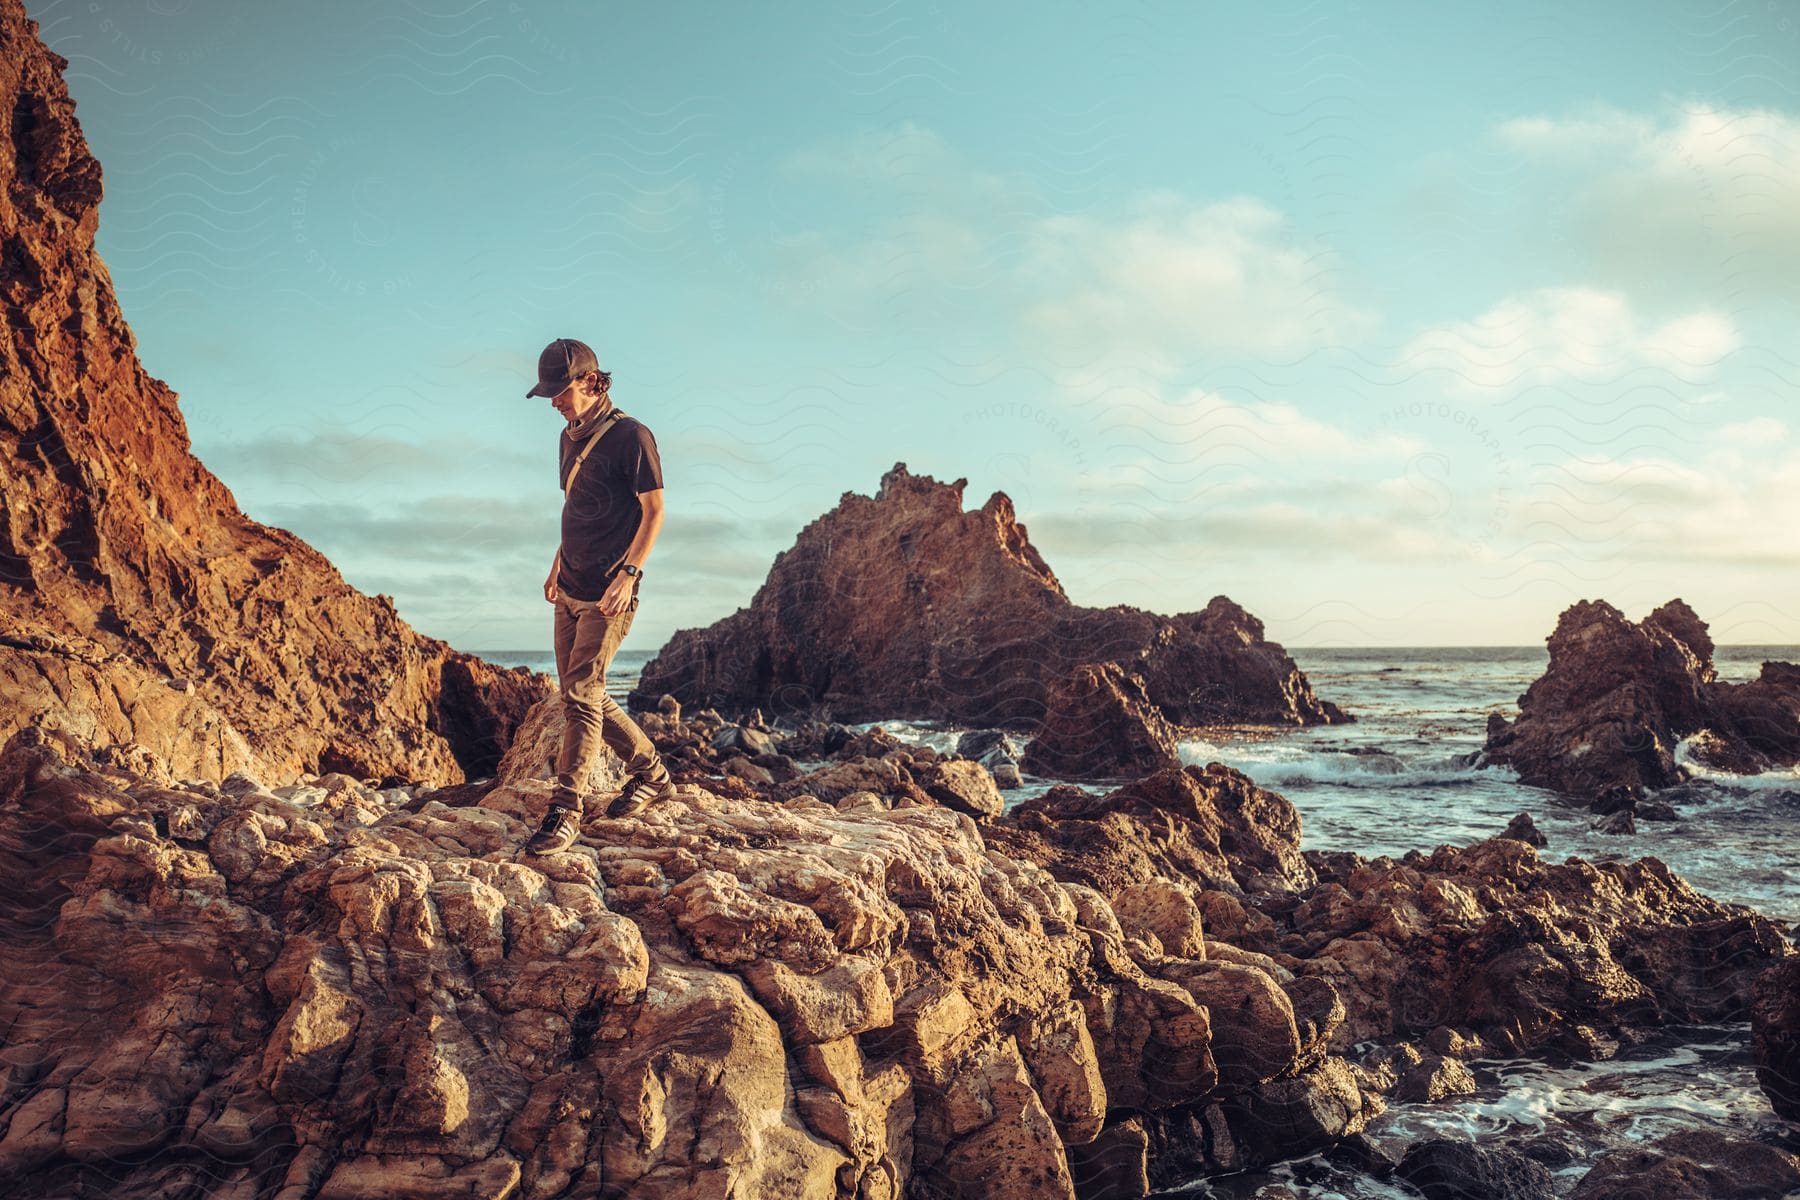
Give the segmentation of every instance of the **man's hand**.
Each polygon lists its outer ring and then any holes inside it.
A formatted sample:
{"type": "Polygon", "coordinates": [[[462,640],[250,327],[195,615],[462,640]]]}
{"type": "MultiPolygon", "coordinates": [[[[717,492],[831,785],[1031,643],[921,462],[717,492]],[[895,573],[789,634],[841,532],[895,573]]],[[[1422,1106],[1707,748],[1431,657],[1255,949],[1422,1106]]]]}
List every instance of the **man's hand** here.
{"type": "Polygon", "coordinates": [[[558,592],[556,581],[560,571],[560,556],[561,552],[560,546],[553,561],[551,570],[544,584],[544,594],[547,601],[553,603],[557,600],[558,592]]]}
{"type": "Polygon", "coordinates": [[[606,615],[613,616],[624,612],[629,607],[635,587],[635,578],[622,572],[616,572],[612,578],[598,603],[599,610],[606,615]]]}

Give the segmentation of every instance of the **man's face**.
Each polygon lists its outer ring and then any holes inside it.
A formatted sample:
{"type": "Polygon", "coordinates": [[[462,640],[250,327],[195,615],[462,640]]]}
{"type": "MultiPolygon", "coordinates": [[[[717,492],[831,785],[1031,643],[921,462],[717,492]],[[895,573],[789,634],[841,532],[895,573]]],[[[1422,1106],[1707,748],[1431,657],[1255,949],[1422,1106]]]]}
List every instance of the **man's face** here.
{"type": "Polygon", "coordinates": [[[580,418],[593,404],[597,398],[593,393],[589,381],[578,378],[551,399],[552,406],[568,421],[572,422],[580,418]]]}
{"type": "Polygon", "coordinates": [[[578,390],[576,382],[572,382],[569,386],[550,399],[554,409],[568,421],[573,421],[575,417],[575,411],[579,402],[577,395],[578,390]]]}

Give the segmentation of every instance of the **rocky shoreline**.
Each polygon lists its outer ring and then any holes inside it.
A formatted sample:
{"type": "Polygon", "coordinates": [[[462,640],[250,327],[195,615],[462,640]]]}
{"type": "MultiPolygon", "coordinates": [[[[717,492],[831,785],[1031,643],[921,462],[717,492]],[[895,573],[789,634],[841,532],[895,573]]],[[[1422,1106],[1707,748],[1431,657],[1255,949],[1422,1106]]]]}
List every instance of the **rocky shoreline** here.
{"type": "MultiPolygon", "coordinates": [[[[1360,1134],[1385,1106],[1432,1104],[1476,1087],[1469,1063],[1505,1053],[1604,1059],[1674,1023],[1746,1023],[1770,1105],[1800,1121],[1796,955],[1785,933],[1753,910],[1704,897],[1657,861],[1550,863],[1528,816],[1476,844],[1373,858],[1303,847],[1301,814],[1286,797],[1223,765],[1182,765],[1176,743],[1201,725],[1297,728],[1346,722],[1253,616],[1224,597],[1175,616],[1072,605],[1002,492],[965,513],[962,488],[896,467],[804,529],[749,606],[707,630],[682,630],[644,672],[633,702],[677,775],[679,798],[626,821],[592,820],[569,852],[533,859],[519,848],[546,805],[561,713],[544,676],[499,668],[417,633],[298,538],[252,521],[193,455],[173,391],[146,374],[93,243],[102,184],[53,55],[16,0],[0,0],[0,185],[9,326],[0,340],[0,439],[8,456],[0,555],[0,1183],[10,1194],[275,1200],[719,1196],[770,1198],[1132,1197],[1320,1153],[1429,1196],[1548,1196],[1542,1145],[1420,1142],[1394,1162],[1360,1134]],[[975,725],[947,755],[840,721],[923,718],[975,725]],[[1008,806],[1022,772],[1084,780],[1008,806]]],[[[1676,740],[1712,730],[1718,764],[1780,762],[1797,712],[1785,664],[1734,691],[1712,680],[1706,627],[1675,603],[1635,627],[1607,605],[1577,605],[1552,635],[1552,669],[1487,751],[1532,781],[1634,810],[1673,771],[1676,740]]],[[[1595,1163],[1578,1196],[1683,1195],[1725,1179],[1747,1196],[1800,1184],[1795,1157],[1779,1147],[1684,1135],[1595,1163]]],[[[604,761],[588,782],[602,794],[621,782],[604,761]]]]}
{"type": "MultiPolygon", "coordinates": [[[[1549,865],[1516,827],[1510,837],[1393,860],[1304,851],[1293,806],[1226,767],[1166,769],[1103,795],[1072,787],[980,819],[993,784],[980,765],[867,739],[808,772],[779,749],[820,737],[797,729],[765,751],[772,786],[700,762],[736,728],[708,711],[683,717],[673,702],[645,723],[661,744],[689,748],[678,801],[635,820],[593,820],[571,852],[533,860],[516,851],[549,794],[526,744],[497,782],[382,791],[340,774],[271,792],[240,774],[221,786],[143,777],[96,759],[73,737],[25,730],[0,754],[0,834],[9,889],[0,1025],[8,1030],[0,1177],[45,1194],[99,1186],[124,1197],[198,1186],[227,1195],[260,1196],[1125,1196],[1318,1151],[1353,1138],[1386,1103],[1429,1102],[1473,1088],[1464,1059],[1549,1048],[1598,1059],[1670,1022],[1738,1021],[1760,1012],[1794,959],[1779,929],[1747,910],[1707,900],[1655,862],[1549,865]],[[961,812],[928,791],[968,793],[961,812]]],[[[1763,1023],[1757,1044],[1793,1052],[1791,1034],[1763,1023]]]]}

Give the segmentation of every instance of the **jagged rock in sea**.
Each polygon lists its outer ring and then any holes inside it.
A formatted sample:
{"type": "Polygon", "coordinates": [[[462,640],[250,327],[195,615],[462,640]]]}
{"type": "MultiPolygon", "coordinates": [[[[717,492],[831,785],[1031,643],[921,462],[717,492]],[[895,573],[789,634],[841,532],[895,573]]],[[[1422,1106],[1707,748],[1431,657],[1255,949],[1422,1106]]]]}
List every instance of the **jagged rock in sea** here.
{"type": "Polygon", "coordinates": [[[19,0],[0,0],[0,240],[5,264],[0,289],[9,318],[0,344],[0,556],[0,736],[45,719],[117,744],[122,754],[154,754],[175,776],[219,779],[242,765],[252,745],[259,768],[276,777],[323,770],[445,781],[493,771],[513,728],[545,688],[530,672],[501,670],[411,630],[384,596],[368,597],[351,588],[325,558],[292,534],[247,519],[225,486],[194,457],[174,392],[145,372],[94,242],[103,183],[61,75],[67,62],[42,45],[19,0]]]}
{"type": "Polygon", "coordinates": [[[1679,742],[1690,737],[1694,758],[1710,766],[1743,774],[1800,763],[1800,667],[1784,662],[1764,662],[1758,679],[1738,685],[1717,680],[1707,625],[1679,598],[1635,624],[1605,601],[1581,601],[1564,611],[1548,640],[1551,663],[1520,699],[1520,715],[1510,723],[1497,715],[1490,718],[1484,763],[1514,766],[1523,782],[1599,803],[1605,813],[1631,807],[1644,792],[1680,784],[1689,774],[1674,756],[1679,742]]]}
{"type": "Polygon", "coordinates": [[[1202,610],[1166,617],[1123,605],[1100,609],[1074,605],[1029,539],[1006,494],[995,492],[979,510],[963,511],[963,478],[947,484],[895,464],[872,497],[846,492],[835,509],[807,525],[776,561],[750,605],[707,628],[681,630],[644,669],[631,703],[643,711],[668,692],[685,705],[738,713],[754,707],[787,716],[827,710],[838,721],[914,718],[1040,732],[1037,758],[1102,775],[1133,774],[1174,760],[1166,725],[1268,724],[1305,725],[1348,720],[1333,704],[1320,700],[1283,648],[1264,639],[1261,622],[1222,596],[1202,610]],[[1109,731],[1134,727],[1123,744],[1084,736],[1086,707],[1103,713],[1109,731]],[[1083,710],[1072,715],[1057,712],[1063,703],[1083,710]]]}

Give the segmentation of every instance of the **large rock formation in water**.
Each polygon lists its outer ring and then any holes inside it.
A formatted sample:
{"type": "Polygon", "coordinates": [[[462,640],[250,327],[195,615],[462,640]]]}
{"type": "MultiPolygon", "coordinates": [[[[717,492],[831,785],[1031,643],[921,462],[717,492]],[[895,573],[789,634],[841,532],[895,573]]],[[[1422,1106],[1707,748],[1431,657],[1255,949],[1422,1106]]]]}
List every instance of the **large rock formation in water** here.
{"type": "Polygon", "coordinates": [[[705,629],[681,630],[646,667],[632,699],[645,708],[666,692],[688,705],[789,714],[826,709],[836,720],[861,721],[899,717],[1037,730],[1046,741],[1036,752],[1061,775],[1081,777],[1146,769],[1174,756],[1154,727],[1228,724],[1302,725],[1346,720],[1334,705],[1320,700],[1282,647],[1264,640],[1261,622],[1222,596],[1200,610],[1166,617],[1124,605],[1098,609],[1074,605],[1029,539],[1006,494],[995,492],[979,510],[963,511],[964,479],[945,484],[894,465],[873,497],[846,492],[835,509],[803,528],[793,547],[781,553],[749,606],[705,629]],[[1130,728],[1143,747],[1122,759],[1097,758],[1087,733],[1097,725],[1130,728]]]}
{"type": "Polygon", "coordinates": [[[254,759],[270,775],[287,778],[309,769],[446,781],[493,770],[512,728],[544,690],[530,673],[502,671],[409,629],[386,597],[369,598],[349,586],[325,558],[292,534],[247,519],[223,484],[193,456],[174,392],[144,371],[94,241],[102,190],[100,166],[88,150],[61,74],[66,62],[43,46],[18,0],[0,0],[0,285],[8,318],[0,342],[0,594],[0,734],[48,720],[136,755],[155,754],[176,776],[219,778],[254,759]]]}
{"type": "Polygon", "coordinates": [[[1484,761],[1515,767],[1522,781],[1588,800],[1612,794],[1627,797],[1680,783],[1690,777],[1675,751],[1685,738],[1695,761],[1736,773],[1753,773],[1800,762],[1800,666],[1783,662],[1764,662],[1758,679],[1737,685],[1717,680],[1707,625],[1679,598],[1635,624],[1605,601],[1582,601],[1565,610],[1548,640],[1550,665],[1520,699],[1520,715],[1512,722],[1491,716],[1484,761]]]}

